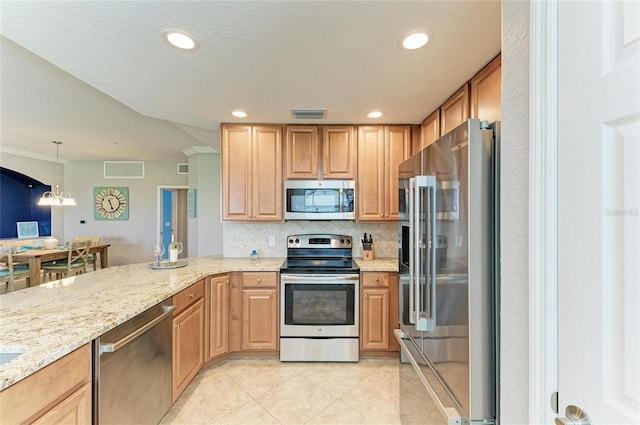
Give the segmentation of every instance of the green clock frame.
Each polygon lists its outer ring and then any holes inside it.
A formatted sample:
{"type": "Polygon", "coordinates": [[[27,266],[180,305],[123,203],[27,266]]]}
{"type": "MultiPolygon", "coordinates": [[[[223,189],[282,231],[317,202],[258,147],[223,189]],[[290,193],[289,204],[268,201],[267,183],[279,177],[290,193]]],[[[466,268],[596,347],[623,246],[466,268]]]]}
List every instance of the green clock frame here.
{"type": "Polygon", "coordinates": [[[94,220],[120,221],[128,220],[129,216],[129,192],[128,187],[94,187],[93,193],[94,205],[94,220]]]}

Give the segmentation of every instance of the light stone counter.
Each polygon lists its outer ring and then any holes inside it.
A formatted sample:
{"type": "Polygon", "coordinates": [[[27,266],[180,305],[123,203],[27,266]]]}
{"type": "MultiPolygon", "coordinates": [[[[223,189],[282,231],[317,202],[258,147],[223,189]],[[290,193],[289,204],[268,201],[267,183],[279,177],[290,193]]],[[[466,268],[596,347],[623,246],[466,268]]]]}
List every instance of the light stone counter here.
{"type": "Polygon", "coordinates": [[[398,272],[398,259],[395,257],[384,257],[382,258],[377,258],[373,260],[366,261],[361,258],[355,258],[356,262],[359,267],[361,272],[379,271],[398,272]]]}
{"type": "Polygon", "coordinates": [[[17,358],[0,366],[0,391],[17,382],[151,307],[177,293],[206,276],[235,271],[278,271],[285,258],[264,258],[256,260],[241,258],[203,257],[189,259],[186,267],[164,270],[151,270],[148,263],[111,267],[22,290],[0,295],[0,351],[6,352],[15,347],[20,347],[25,351],[17,358]]]}

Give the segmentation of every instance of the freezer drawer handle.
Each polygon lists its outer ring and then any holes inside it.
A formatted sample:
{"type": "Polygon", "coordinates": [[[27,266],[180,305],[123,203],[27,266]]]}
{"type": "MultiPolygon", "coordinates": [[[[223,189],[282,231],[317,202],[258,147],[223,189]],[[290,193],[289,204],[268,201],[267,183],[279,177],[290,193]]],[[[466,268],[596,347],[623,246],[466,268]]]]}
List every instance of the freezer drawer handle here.
{"type": "Polygon", "coordinates": [[[447,425],[461,425],[469,422],[462,418],[456,409],[452,407],[445,407],[427,379],[421,371],[417,363],[407,346],[406,334],[399,329],[394,329],[394,335],[400,346],[400,350],[404,353],[414,369],[420,380],[432,399],[437,408],[447,421],[447,425]]]}
{"type": "Polygon", "coordinates": [[[163,313],[143,326],[137,329],[116,342],[105,344],[100,344],[99,349],[99,354],[107,352],[114,352],[123,347],[137,338],[153,327],[164,319],[168,315],[170,315],[175,308],[174,306],[162,306],[163,313]]]}

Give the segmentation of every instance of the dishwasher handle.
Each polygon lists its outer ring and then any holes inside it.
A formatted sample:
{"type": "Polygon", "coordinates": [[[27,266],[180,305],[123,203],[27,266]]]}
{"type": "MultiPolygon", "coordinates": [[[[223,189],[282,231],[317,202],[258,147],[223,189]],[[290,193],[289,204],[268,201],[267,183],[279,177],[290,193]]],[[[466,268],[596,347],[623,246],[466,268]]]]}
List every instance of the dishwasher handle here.
{"type": "Polygon", "coordinates": [[[106,352],[115,352],[140,336],[163,320],[164,320],[166,316],[170,315],[175,308],[175,306],[162,306],[163,313],[157,317],[117,341],[112,343],[102,344],[99,345],[99,356],[106,352]]]}

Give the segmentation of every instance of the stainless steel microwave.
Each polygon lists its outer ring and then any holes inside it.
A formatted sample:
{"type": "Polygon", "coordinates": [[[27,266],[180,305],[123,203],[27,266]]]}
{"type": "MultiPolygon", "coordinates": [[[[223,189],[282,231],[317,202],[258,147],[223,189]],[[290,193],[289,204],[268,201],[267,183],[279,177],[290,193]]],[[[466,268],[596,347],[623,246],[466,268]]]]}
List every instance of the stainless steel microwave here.
{"type": "Polygon", "coordinates": [[[285,184],[285,220],[355,220],[355,182],[351,180],[287,180],[285,184]]]}

